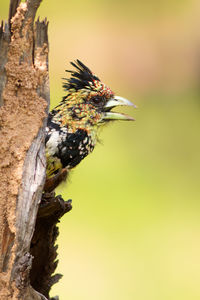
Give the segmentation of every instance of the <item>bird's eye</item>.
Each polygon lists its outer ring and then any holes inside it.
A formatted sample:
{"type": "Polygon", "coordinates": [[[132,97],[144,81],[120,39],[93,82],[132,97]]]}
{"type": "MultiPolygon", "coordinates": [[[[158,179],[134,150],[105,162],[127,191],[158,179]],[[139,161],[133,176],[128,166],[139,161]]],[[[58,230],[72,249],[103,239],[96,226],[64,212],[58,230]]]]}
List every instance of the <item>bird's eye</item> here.
{"type": "Polygon", "coordinates": [[[91,98],[91,102],[95,103],[93,104],[98,104],[102,102],[102,97],[98,96],[93,97],[91,98]]]}
{"type": "Polygon", "coordinates": [[[103,107],[105,103],[105,101],[104,97],[100,96],[94,96],[96,97],[92,97],[90,100],[90,101],[94,106],[103,107]]]}

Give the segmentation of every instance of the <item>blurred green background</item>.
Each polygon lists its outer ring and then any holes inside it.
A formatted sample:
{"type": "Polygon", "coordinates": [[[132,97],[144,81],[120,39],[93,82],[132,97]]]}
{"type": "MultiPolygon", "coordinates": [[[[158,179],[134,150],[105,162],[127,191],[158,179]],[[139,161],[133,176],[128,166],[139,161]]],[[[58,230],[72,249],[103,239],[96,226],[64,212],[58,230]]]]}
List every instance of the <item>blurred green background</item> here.
{"type": "MultiPolygon", "coordinates": [[[[63,185],[56,191],[66,199],[73,198],[73,210],[62,219],[60,225],[60,235],[58,241],[60,262],[57,271],[65,275],[52,290],[52,296],[58,294],[61,299],[80,300],[190,300],[200,299],[200,171],[200,141],[199,137],[200,119],[200,6],[199,0],[141,1],[67,1],[61,0],[56,2],[51,0],[42,2],[38,15],[49,19],[51,107],[59,102],[63,94],[61,80],[65,75],[64,69],[69,68],[69,62],[78,58],[91,68],[97,75],[119,95],[127,98],[137,104],[138,110],[123,109],[136,118],[136,123],[126,122],[115,123],[103,130],[101,134],[102,143],[97,146],[92,155],[88,157],[72,172],[67,186],[63,185]]],[[[0,9],[0,19],[7,19],[8,0],[1,0],[0,9]]]]}

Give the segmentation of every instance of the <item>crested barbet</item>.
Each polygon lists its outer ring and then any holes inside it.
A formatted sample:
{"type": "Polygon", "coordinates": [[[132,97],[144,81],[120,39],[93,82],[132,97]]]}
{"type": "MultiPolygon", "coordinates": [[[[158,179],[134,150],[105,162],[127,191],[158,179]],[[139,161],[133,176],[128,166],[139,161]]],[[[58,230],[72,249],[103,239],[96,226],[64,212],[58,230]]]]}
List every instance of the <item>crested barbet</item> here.
{"type": "Polygon", "coordinates": [[[59,183],[65,179],[69,171],[81,162],[88,154],[92,152],[98,140],[99,130],[103,125],[113,120],[134,120],[131,116],[111,111],[115,107],[121,105],[130,105],[135,106],[131,102],[124,98],[119,96],[115,96],[112,90],[107,86],[93,73],[81,61],[77,60],[76,62],[70,64],[76,69],[73,71],[65,71],[71,73],[71,77],[64,82],[63,87],[66,93],[61,102],[49,113],[47,122],[45,143],[46,147],[47,168],[46,175],[46,181],[44,189],[47,193],[53,191],[59,183]]]}

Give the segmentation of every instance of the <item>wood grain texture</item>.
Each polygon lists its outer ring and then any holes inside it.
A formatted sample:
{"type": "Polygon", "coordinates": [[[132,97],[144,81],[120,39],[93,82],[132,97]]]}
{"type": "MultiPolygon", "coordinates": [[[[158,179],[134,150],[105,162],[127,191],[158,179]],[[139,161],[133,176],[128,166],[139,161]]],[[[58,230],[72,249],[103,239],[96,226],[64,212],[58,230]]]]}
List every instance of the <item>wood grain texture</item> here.
{"type": "Polygon", "coordinates": [[[41,26],[37,26],[34,33],[34,17],[41,1],[30,0],[19,4],[19,1],[11,1],[8,25],[1,25],[0,32],[0,96],[2,105],[0,109],[0,137],[1,141],[0,158],[0,174],[1,178],[0,189],[0,299],[47,299],[30,286],[30,273],[33,257],[29,252],[31,241],[35,227],[37,213],[42,194],[46,168],[45,159],[44,136],[44,129],[46,125],[47,110],[49,103],[48,55],[47,24],[46,20],[41,26]],[[36,30],[42,31],[39,35],[36,30]]]}
{"type": "Polygon", "coordinates": [[[5,65],[7,61],[7,57],[8,49],[10,41],[10,32],[7,23],[3,23],[3,21],[2,20],[0,27],[0,106],[2,106],[3,105],[2,92],[4,88],[6,80],[6,76],[5,65]]]}
{"type": "MultiPolygon", "coordinates": [[[[72,208],[70,200],[64,201],[61,196],[57,196],[53,193],[44,193],[43,189],[46,175],[46,164],[44,140],[47,115],[50,101],[48,67],[48,23],[46,19],[42,21],[38,20],[34,23],[35,14],[42,0],[28,0],[24,3],[17,0],[11,0],[8,22],[0,25],[0,138],[1,142],[0,155],[0,278],[0,300],[20,299],[29,300],[49,299],[50,287],[61,278],[60,274],[53,275],[57,266],[57,248],[55,244],[58,233],[58,229],[56,225],[61,217],[72,208]]],[[[50,300],[59,300],[57,296],[50,300]]]]}

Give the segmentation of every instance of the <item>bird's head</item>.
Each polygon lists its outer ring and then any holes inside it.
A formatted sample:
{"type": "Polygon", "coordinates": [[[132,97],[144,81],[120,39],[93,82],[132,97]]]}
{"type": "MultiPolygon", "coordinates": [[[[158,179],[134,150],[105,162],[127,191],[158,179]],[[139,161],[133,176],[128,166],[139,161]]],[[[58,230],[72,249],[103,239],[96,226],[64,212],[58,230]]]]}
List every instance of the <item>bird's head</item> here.
{"type": "Polygon", "coordinates": [[[74,64],[74,62],[71,63],[75,70],[73,71],[65,71],[71,73],[71,77],[68,79],[63,78],[65,81],[63,85],[64,89],[67,93],[57,108],[61,111],[62,118],[62,123],[70,125],[75,130],[78,128],[88,129],[86,128],[97,128],[106,123],[113,120],[135,120],[131,117],[121,113],[114,112],[111,110],[117,106],[135,106],[131,102],[124,98],[119,96],[115,96],[112,90],[103,83],[100,80],[89,68],[84,65],[81,61],[77,60],[74,64]]]}

